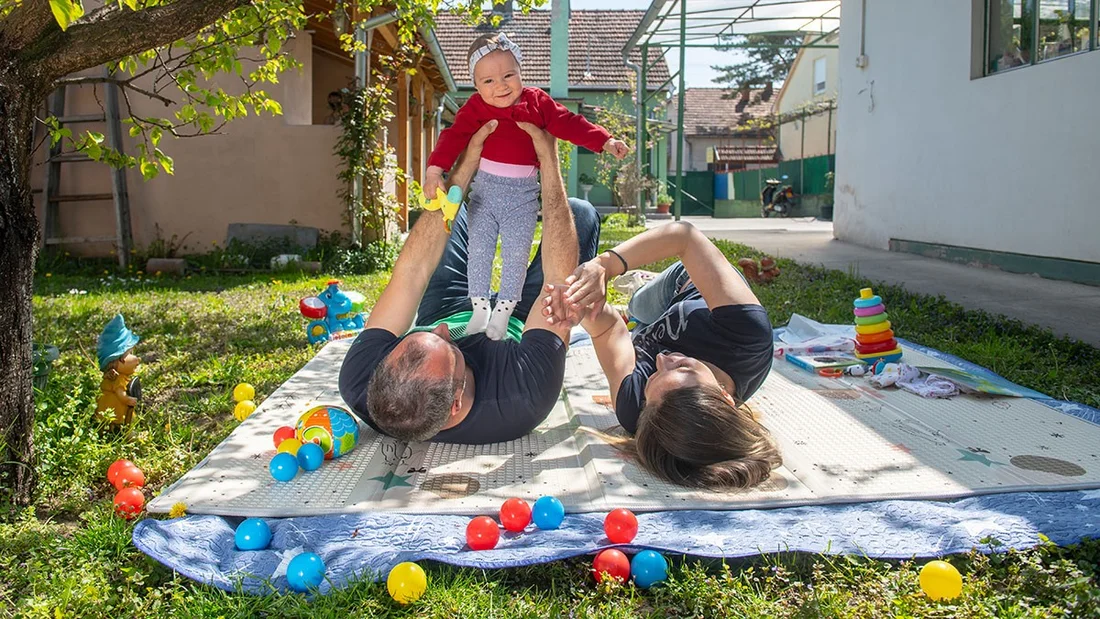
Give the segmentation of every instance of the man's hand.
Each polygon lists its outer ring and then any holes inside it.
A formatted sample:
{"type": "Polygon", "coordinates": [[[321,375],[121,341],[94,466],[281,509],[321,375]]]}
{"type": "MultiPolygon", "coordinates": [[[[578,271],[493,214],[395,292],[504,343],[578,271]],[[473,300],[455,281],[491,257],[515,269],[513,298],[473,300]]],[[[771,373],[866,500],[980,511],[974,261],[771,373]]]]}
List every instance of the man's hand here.
{"type": "MultiPolygon", "coordinates": [[[[480,128],[471,138],[466,149],[452,168],[452,172],[449,179],[452,185],[458,185],[465,192],[477,169],[485,140],[498,126],[498,120],[491,120],[480,128]]],[[[434,198],[436,194],[431,194],[428,199],[434,198]]]]}
{"type": "Polygon", "coordinates": [[[605,144],[603,148],[604,152],[608,152],[620,160],[624,159],[629,153],[631,149],[626,143],[620,140],[611,137],[605,144]]]}
{"type": "Polygon", "coordinates": [[[567,286],[563,285],[544,284],[543,314],[549,324],[567,324],[571,327],[580,324],[584,316],[583,309],[568,303],[565,296],[567,286]]]}
{"type": "Polygon", "coordinates": [[[566,302],[571,306],[578,307],[582,310],[588,310],[594,315],[599,313],[606,302],[607,291],[606,270],[601,263],[598,257],[580,265],[566,281],[569,285],[566,294],[566,302]]]}
{"type": "Polygon", "coordinates": [[[546,165],[552,162],[556,166],[559,160],[558,153],[558,143],[557,138],[533,124],[524,122],[515,123],[523,130],[531,136],[540,164],[541,165],[546,165]]]}

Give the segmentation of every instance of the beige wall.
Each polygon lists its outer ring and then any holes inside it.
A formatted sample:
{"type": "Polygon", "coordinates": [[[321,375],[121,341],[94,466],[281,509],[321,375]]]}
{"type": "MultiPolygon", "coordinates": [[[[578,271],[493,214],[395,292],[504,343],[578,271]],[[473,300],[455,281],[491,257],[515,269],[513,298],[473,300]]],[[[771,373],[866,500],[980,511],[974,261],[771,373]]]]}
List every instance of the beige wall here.
{"type": "MultiPolygon", "coordinates": [[[[818,101],[837,95],[839,88],[838,49],[804,48],[800,53],[779,95],[778,108],[780,115],[785,115],[812,101],[818,101]],[[814,65],[818,58],[824,58],[826,65],[826,86],[823,94],[814,95],[814,65]]],[[[831,127],[827,113],[794,122],[784,123],[780,129],[779,146],[784,159],[796,159],[817,156],[835,152],[836,119],[834,111],[831,127]]],[[[838,40],[835,35],[822,41],[821,44],[836,45],[838,40]]]]}
{"type": "MultiPolygon", "coordinates": [[[[314,51],[308,33],[301,33],[287,44],[304,67],[281,76],[279,85],[264,85],[282,105],[283,116],[250,115],[227,124],[217,135],[183,139],[164,138],[160,147],[175,160],[175,176],[164,174],[145,182],[136,169],[126,171],[135,247],[146,247],[156,239],[186,238],[184,252],[201,252],[225,242],[229,223],[295,224],[329,230],[346,230],[337,177],[339,161],[332,153],[339,127],[312,123],[328,114],[324,102],[329,91],[348,86],[354,71],[353,66],[314,51]]],[[[99,202],[63,202],[60,206],[60,236],[113,236],[115,232],[114,207],[110,200],[99,202]]],[[[60,194],[111,193],[110,169],[98,163],[62,164],[60,194]]],[[[69,87],[65,114],[92,114],[100,111],[97,101],[104,99],[102,86],[69,87]]],[[[152,100],[132,96],[136,115],[170,117],[173,111],[152,100]]],[[[41,190],[45,183],[47,147],[36,152],[37,165],[32,173],[32,187],[41,190]]],[[[73,254],[106,255],[114,251],[111,243],[65,246],[73,254]]],[[[229,92],[240,92],[241,84],[235,77],[221,77],[216,83],[229,92]]],[[[107,131],[103,123],[73,126],[75,130],[107,131]]],[[[123,147],[128,154],[137,154],[136,141],[126,136],[123,147]]],[[[38,216],[41,223],[45,201],[41,192],[35,194],[38,216]]],[[[391,144],[396,134],[396,120],[391,129],[391,144]]],[[[88,74],[100,75],[99,68],[88,74]]]]}

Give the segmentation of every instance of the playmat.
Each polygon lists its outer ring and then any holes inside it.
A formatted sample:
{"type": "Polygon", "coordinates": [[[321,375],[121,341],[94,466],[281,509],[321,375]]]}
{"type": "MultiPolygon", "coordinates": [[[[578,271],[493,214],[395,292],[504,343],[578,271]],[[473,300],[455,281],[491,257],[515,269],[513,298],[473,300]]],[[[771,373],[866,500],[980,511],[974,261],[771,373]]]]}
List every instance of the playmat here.
{"type": "MultiPolygon", "coordinates": [[[[335,341],[326,346],[195,467],[151,502],[148,511],[165,514],[179,501],[193,514],[282,517],[348,513],[467,514],[495,513],[503,500],[517,495],[531,500],[547,494],[560,498],[569,513],[600,512],[621,506],[639,512],[675,510],[734,510],[861,502],[891,499],[946,499],[993,493],[1100,488],[1100,426],[1091,423],[1094,409],[1055,400],[969,395],[936,401],[895,389],[877,390],[862,378],[826,378],[806,371],[780,359],[752,402],[761,419],[777,440],[785,462],[766,483],[745,492],[711,492],[679,488],[650,476],[601,441],[580,429],[581,425],[608,430],[617,424],[607,404],[607,385],[590,346],[573,346],[568,353],[564,394],[547,420],[532,435],[507,443],[487,445],[408,444],[379,436],[361,423],[359,446],[351,453],[289,482],[274,482],[267,468],[274,451],[271,434],[317,404],[343,404],[335,387],[339,366],[351,341],[335,341]]],[[[924,367],[954,367],[979,374],[985,371],[949,356],[902,342],[908,364],[924,367]]]]}

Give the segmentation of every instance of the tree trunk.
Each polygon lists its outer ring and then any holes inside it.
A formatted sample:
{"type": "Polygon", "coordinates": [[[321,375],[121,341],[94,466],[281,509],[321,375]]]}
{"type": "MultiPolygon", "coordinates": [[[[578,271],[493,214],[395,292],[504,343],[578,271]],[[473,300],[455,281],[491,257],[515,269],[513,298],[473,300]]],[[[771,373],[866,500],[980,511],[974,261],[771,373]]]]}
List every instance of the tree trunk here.
{"type": "Polygon", "coordinates": [[[0,500],[12,500],[19,504],[27,504],[32,500],[36,478],[32,434],[34,419],[31,348],[33,275],[38,243],[38,225],[32,200],[29,177],[32,159],[33,124],[36,107],[44,98],[45,92],[34,80],[20,74],[17,63],[0,53],[0,297],[5,305],[0,313],[0,500]]]}

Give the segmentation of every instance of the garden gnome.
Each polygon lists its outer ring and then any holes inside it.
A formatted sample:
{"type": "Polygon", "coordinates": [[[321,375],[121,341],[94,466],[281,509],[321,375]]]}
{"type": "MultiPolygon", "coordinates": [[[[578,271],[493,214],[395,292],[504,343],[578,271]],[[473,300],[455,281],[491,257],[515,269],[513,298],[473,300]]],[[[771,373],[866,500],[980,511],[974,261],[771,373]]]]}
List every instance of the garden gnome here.
{"type": "Polygon", "coordinates": [[[132,377],[141,362],[140,358],[131,353],[140,338],[127,328],[122,315],[118,314],[108,324],[98,338],[97,354],[100,370],[104,373],[100,388],[102,393],[97,400],[97,412],[101,413],[110,410],[112,414],[105,414],[110,420],[113,427],[132,422],[134,408],[140,396],[140,380],[132,377]]]}

